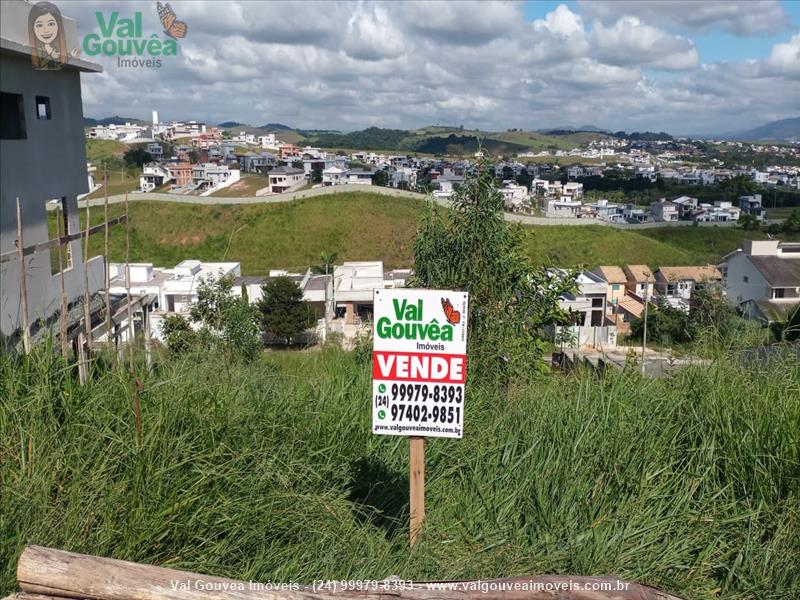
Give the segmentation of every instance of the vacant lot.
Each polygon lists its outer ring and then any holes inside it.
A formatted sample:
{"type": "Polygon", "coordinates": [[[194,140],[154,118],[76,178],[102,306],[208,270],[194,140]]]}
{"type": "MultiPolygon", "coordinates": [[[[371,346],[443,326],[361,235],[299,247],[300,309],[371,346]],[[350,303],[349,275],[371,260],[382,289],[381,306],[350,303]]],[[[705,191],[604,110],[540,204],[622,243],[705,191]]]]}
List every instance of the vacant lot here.
{"type": "MultiPolygon", "coordinates": [[[[186,258],[241,261],[244,273],[259,274],[274,268],[304,270],[318,259],[320,252],[337,252],[340,260],[383,260],[387,268],[412,266],[412,245],[422,205],[418,200],[385,197],[377,194],[353,192],[278,204],[202,206],[139,201],[131,203],[131,259],[169,267],[186,258]]],[[[733,228],[669,228],[628,231],[599,226],[540,226],[521,228],[529,254],[536,264],[564,266],[643,263],[656,267],[660,265],[686,265],[714,263],[737,246],[744,237],[763,239],[766,235],[733,228]]],[[[124,230],[115,226],[111,236],[111,259],[118,261],[124,258],[124,230]]],[[[93,237],[91,244],[94,254],[102,250],[102,235],[93,237]]],[[[102,208],[92,208],[92,223],[102,222],[102,208]]],[[[123,205],[111,205],[111,215],[123,213],[123,205]]]]}
{"type": "Polygon", "coordinates": [[[257,191],[268,186],[269,182],[268,177],[252,174],[242,174],[240,181],[237,182],[226,188],[217,191],[210,195],[217,197],[251,197],[255,196],[257,191]]]}
{"type": "Polygon", "coordinates": [[[595,377],[553,375],[511,388],[472,381],[466,393],[465,437],[461,440],[430,439],[426,451],[426,528],[416,548],[408,549],[408,444],[406,439],[369,433],[370,365],[351,354],[326,349],[320,352],[270,352],[249,366],[222,360],[204,350],[175,362],[162,362],[152,375],[141,369],[141,441],[137,441],[134,413],[134,376],[99,367],[89,386],[78,386],[70,369],[44,352],[15,364],[0,355],[0,596],[15,589],[15,560],[28,543],[264,582],[310,582],[316,579],[381,579],[392,573],[404,579],[482,578],[543,573],[615,574],[647,583],[694,600],[799,598],[800,551],[800,437],[800,371],[784,360],[752,370],[723,357],[707,367],[690,367],[667,379],[641,379],[636,368],[595,377]]]}

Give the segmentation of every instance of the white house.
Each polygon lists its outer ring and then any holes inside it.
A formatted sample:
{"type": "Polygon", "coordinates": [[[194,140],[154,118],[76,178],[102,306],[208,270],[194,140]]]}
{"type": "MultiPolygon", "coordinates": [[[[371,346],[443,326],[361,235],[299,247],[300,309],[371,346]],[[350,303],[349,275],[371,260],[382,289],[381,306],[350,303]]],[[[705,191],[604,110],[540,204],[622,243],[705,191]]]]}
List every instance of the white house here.
{"type": "Polygon", "coordinates": [[[158,163],[153,162],[143,165],[143,171],[140,177],[140,190],[143,192],[149,192],[171,180],[171,174],[167,168],[158,163]]]}
{"type": "Polygon", "coordinates": [[[705,266],[661,267],[655,272],[655,287],[658,292],[665,297],[672,306],[688,312],[690,299],[694,290],[709,285],[721,285],[722,275],[718,268],[712,264],[705,266]]]}
{"type": "Polygon", "coordinates": [[[800,243],[789,243],[776,240],[744,240],[741,248],[726,256],[724,266],[726,274],[726,291],[728,301],[742,310],[747,317],[759,319],[769,322],[784,319],[789,310],[800,304],[800,243]]]}
{"type": "Polygon", "coordinates": [[[240,171],[237,169],[231,169],[226,165],[220,165],[212,163],[206,163],[192,166],[192,181],[197,190],[205,190],[199,195],[207,196],[215,191],[227,187],[240,180],[240,171]]]}
{"type": "Polygon", "coordinates": [[[559,298],[559,306],[569,314],[569,323],[552,327],[551,332],[554,339],[558,338],[563,329],[570,331],[574,340],[574,345],[598,348],[616,347],[616,326],[615,321],[607,316],[608,282],[600,275],[587,271],[582,271],[577,278],[577,291],[573,293],[566,293],[559,298]]]}
{"type": "MultiPolygon", "coordinates": [[[[268,192],[274,194],[294,191],[305,185],[306,181],[304,171],[297,168],[284,166],[276,168],[269,172],[268,178],[269,182],[268,192]]],[[[259,190],[256,195],[262,195],[258,193],[267,190],[259,190]]]]}

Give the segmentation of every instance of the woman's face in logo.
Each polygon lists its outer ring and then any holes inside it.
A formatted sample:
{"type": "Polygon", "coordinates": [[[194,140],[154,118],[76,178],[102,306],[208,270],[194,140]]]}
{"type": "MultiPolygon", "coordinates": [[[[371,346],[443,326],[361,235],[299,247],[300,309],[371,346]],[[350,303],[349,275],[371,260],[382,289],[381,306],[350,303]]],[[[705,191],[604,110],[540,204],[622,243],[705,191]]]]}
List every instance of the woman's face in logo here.
{"type": "Polygon", "coordinates": [[[52,14],[48,13],[38,17],[34,22],[34,32],[38,40],[45,44],[50,44],[55,39],[58,34],[58,24],[55,18],[52,14]]]}

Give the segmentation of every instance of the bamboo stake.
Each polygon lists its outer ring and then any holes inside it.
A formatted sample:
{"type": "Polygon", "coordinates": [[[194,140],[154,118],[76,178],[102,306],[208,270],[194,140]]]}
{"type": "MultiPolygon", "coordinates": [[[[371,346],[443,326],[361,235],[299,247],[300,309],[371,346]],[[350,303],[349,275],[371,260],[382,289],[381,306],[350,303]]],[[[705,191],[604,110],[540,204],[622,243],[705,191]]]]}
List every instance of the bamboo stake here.
{"type": "MultiPolygon", "coordinates": [[[[131,293],[130,289],[131,283],[129,249],[130,251],[129,236],[129,219],[126,219],[125,226],[125,242],[126,246],[125,255],[126,298],[127,306],[128,336],[128,345],[130,369],[132,373],[134,369],[134,350],[135,334],[131,304],[131,293]]],[[[128,195],[125,191],[125,213],[128,214],[128,195]]]]}
{"type": "Polygon", "coordinates": [[[108,183],[107,166],[104,166],[104,267],[105,317],[106,325],[107,345],[116,341],[113,335],[113,326],[111,316],[110,287],[109,243],[108,204],[108,183]]]}
{"type": "Polygon", "coordinates": [[[148,373],[152,371],[151,341],[151,330],[150,332],[151,320],[150,312],[148,306],[143,304],[142,306],[143,316],[143,326],[144,344],[146,365],[148,373]]]}
{"type": "MultiPolygon", "coordinates": [[[[59,336],[62,356],[66,359],[69,355],[67,327],[67,300],[65,286],[65,281],[63,259],[63,243],[59,240],[58,249],[59,275],[60,283],[60,292],[61,298],[59,322],[60,326],[60,331],[59,336]]],[[[63,203],[63,199],[60,199],[57,206],[56,217],[57,236],[60,240],[62,236],[63,203]]]]}
{"type": "Polygon", "coordinates": [[[90,204],[88,199],[86,199],[86,219],[83,255],[83,278],[84,294],[83,298],[84,304],[84,326],[87,357],[90,359],[93,348],[92,330],[91,323],[90,299],[88,273],[89,236],[90,220],[90,204]]]}
{"type": "Polygon", "coordinates": [[[423,529],[425,517],[425,437],[411,436],[409,440],[409,472],[410,494],[410,545],[414,546],[417,542],[419,536],[423,529]]]}
{"type": "Polygon", "coordinates": [[[84,385],[87,380],[87,369],[88,365],[86,356],[85,339],[85,333],[81,333],[77,335],[76,344],[76,352],[78,363],[79,384],[84,385]]]}
{"type": "Polygon", "coordinates": [[[20,281],[19,283],[22,312],[23,330],[23,347],[25,355],[30,354],[31,348],[28,301],[25,268],[24,249],[23,224],[21,207],[19,197],[16,200],[17,226],[17,238],[18,250],[19,272],[20,281]]]}

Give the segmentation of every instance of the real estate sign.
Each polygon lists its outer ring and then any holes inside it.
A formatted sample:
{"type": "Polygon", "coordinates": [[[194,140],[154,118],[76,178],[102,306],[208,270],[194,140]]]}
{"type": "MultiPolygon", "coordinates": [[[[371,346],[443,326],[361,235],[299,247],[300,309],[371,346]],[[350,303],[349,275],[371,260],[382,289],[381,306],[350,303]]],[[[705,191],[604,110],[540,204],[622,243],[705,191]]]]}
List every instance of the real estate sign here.
{"type": "Polygon", "coordinates": [[[461,438],[463,433],[464,405],[464,387],[467,369],[466,344],[467,338],[468,297],[466,292],[404,288],[374,290],[373,370],[373,434],[461,438]]]}

